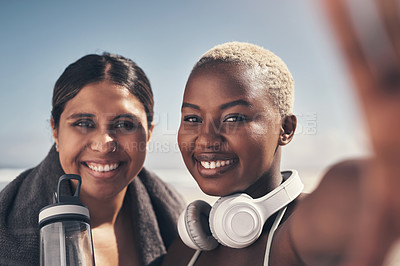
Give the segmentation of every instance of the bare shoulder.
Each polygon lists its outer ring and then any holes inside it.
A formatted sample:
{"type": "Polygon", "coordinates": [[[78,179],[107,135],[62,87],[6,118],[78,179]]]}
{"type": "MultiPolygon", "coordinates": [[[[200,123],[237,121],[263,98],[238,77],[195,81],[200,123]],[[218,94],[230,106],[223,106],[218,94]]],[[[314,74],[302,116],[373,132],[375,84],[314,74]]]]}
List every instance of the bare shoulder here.
{"type": "Polygon", "coordinates": [[[279,261],[280,265],[300,265],[304,264],[317,265],[328,265],[337,263],[345,252],[354,235],[356,224],[356,218],[360,210],[361,192],[361,181],[365,171],[368,171],[369,160],[346,160],[331,166],[326,172],[317,188],[310,194],[299,200],[294,211],[285,223],[280,226],[274,238],[271,253],[272,261],[279,261]]]}
{"type": "Polygon", "coordinates": [[[318,193],[322,190],[334,188],[341,187],[347,187],[355,190],[359,189],[360,181],[365,171],[368,171],[368,166],[370,163],[370,159],[360,159],[356,160],[348,160],[337,163],[331,166],[327,171],[321,180],[320,184],[316,190],[316,193],[318,193]]]}
{"type": "Polygon", "coordinates": [[[184,244],[179,237],[178,238],[174,240],[174,241],[169,248],[165,257],[163,261],[163,266],[174,266],[187,265],[190,260],[194,254],[196,250],[191,249],[184,244]]]}
{"type": "Polygon", "coordinates": [[[361,199],[361,181],[365,172],[368,170],[369,160],[348,160],[336,164],[330,167],[315,190],[298,204],[298,209],[294,212],[303,219],[298,218],[296,219],[304,221],[310,229],[310,223],[316,230],[320,229],[327,234],[333,234],[342,237],[342,232],[348,234],[353,228],[352,226],[355,216],[359,211],[361,199]]]}
{"type": "Polygon", "coordinates": [[[331,218],[333,221],[344,220],[345,217],[351,219],[358,210],[359,209],[361,189],[361,181],[365,173],[368,169],[369,162],[367,159],[363,160],[346,160],[333,165],[328,169],[322,178],[320,183],[314,191],[299,201],[294,212],[294,216],[303,216],[309,218],[303,220],[308,224],[313,223],[314,220],[318,225],[322,226],[325,224],[317,221],[324,217],[328,222],[331,218]],[[309,219],[311,218],[316,218],[313,220],[309,219]]]}

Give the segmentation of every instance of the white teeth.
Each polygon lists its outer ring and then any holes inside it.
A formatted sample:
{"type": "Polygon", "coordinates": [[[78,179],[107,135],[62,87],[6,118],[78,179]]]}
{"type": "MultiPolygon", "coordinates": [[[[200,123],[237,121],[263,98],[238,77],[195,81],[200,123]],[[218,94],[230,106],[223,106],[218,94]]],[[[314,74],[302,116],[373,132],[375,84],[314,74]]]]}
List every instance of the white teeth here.
{"type": "Polygon", "coordinates": [[[101,172],[106,172],[111,171],[116,169],[119,165],[118,163],[113,163],[115,164],[107,164],[103,165],[97,164],[87,164],[90,169],[94,171],[101,172]]]}
{"type": "Polygon", "coordinates": [[[218,160],[216,161],[200,161],[201,165],[205,168],[208,169],[213,169],[225,166],[225,165],[229,165],[233,163],[233,160],[218,160]]]}

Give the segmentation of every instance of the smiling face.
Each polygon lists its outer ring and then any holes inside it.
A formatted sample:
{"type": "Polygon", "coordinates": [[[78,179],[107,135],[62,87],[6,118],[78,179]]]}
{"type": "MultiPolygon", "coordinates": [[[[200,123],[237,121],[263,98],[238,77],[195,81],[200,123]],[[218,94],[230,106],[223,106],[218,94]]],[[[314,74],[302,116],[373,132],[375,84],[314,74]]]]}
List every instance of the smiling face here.
{"type": "Polygon", "coordinates": [[[257,87],[251,74],[242,67],[229,64],[215,63],[195,70],[190,76],[185,89],[182,108],[182,118],[178,136],[178,143],[186,166],[202,190],[209,195],[222,196],[237,192],[245,191],[254,196],[264,194],[276,187],[282,180],[279,167],[280,163],[280,151],[279,146],[286,144],[280,141],[283,133],[281,118],[276,107],[272,104],[265,90],[257,87]]]}
{"type": "Polygon", "coordinates": [[[79,174],[82,178],[82,197],[88,197],[105,200],[125,192],[126,187],[142,169],[146,154],[146,146],[150,138],[151,130],[148,129],[146,114],[142,103],[125,88],[108,82],[91,83],[82,88],[79,93],[66,104],[61,116],[58,128],[52,130],[59,152],[59,157],[63,170],[68,174],[79,174]]]}

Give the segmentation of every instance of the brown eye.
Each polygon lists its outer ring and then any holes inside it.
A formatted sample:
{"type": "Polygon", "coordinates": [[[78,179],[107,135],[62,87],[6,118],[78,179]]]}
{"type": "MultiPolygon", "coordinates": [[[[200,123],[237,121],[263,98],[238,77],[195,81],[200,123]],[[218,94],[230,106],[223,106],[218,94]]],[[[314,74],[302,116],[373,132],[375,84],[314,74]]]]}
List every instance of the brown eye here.
{"type": "Polygon", "coordinates": [[[93,121],[89,120],[80,120],[76,122],[73,125],[77,127],[88,128],[93,128],[95,127],[95,123],[93,121]]]}
{"type": "Polygon", "coordinates": [[[200,117],[191,115],[192,116],[185,116],[183,119],[183,121],[193,123],[201,123],[202,121],[202,119],[200,117]]]}
{"type": "Polygon", "coordinates": [[[245,116],[241,114],[232,114],[234,115],[230,115],[224,118],[223,122],[242,122],[247,120],[246,116],[245,116]]]}
{"type": "Polygon", "coordinates": [[[135,124],[131,122],[126,121],[123,121],[119,122],[115,124],[115,128],[119,128],[122,129],[122,128],[129,131],[132,130],[137,129],[138,126],[135,124]]]}

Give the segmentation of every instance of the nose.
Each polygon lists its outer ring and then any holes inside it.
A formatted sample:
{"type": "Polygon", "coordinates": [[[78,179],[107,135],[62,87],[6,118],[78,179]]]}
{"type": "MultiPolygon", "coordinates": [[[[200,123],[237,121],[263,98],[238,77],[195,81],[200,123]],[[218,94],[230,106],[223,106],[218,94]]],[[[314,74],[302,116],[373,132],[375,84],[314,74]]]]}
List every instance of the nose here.
{"type": "Polygon", "coordinates": [[[90,141],[90,145],[89,146],[92,151],[104,153],[115,152],[117,148],[118,145],[115,137],[108,131],[104,131],[106,132],[100,132],[93,135],[90,141]]]}
{"type": "Polygon", "coordinates": [[[207,149],[211,151],[215,151],[219,150],[223,143],[224,139],[222,135],[221,136],[221,131],[217,123],[210,121],[206,123],[203,122],[203,124],[199,133],[196,139],[196,146],[199,148],[203,149],[207,149]]]}

